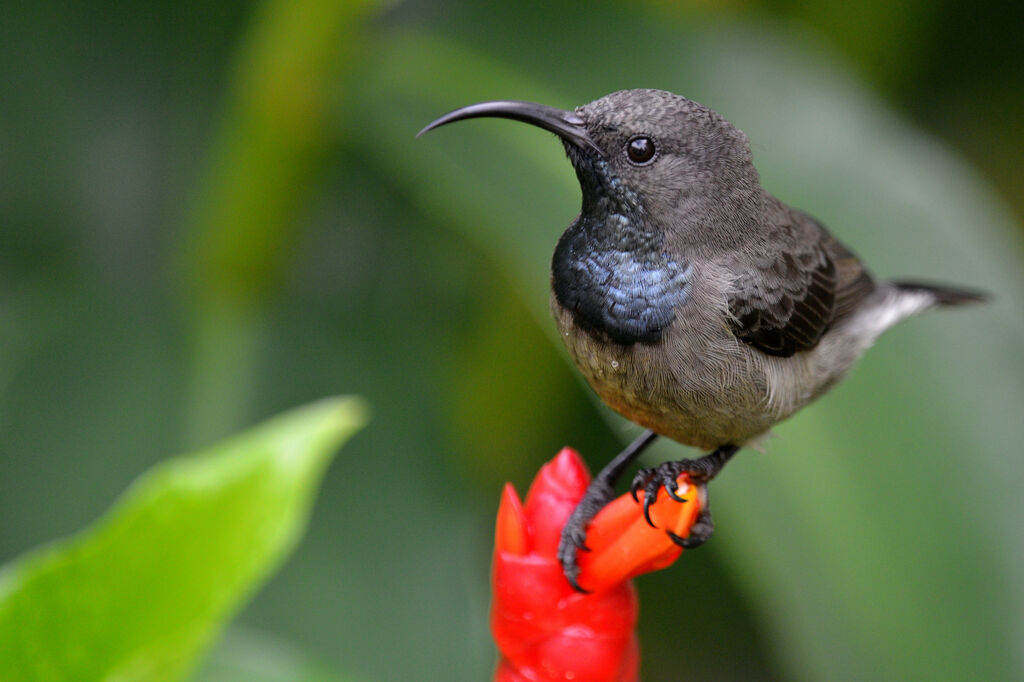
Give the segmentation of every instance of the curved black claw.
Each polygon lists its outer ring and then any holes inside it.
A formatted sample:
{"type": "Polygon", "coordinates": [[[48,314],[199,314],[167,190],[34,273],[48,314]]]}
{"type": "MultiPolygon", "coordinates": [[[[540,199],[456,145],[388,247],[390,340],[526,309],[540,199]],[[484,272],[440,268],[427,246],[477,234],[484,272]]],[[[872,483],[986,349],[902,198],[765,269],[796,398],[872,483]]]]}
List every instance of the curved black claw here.
{"type": "Polygon", "coordinates": [[[655,526],[649,515],[649,506],[656,500],[657,494],[657,487],[652,495],[648,490],[649,485],[656,475],[656,469],[652,468],[642,468],[636,473],[630,487],[630,493],[635,503],[639,503],[638,491],[643,489],[645,494],[643,511],[646,522],[654,529],[655,526]]]}
{"type": "Polygon", "coordinates": [[[649,510],[650,506],[656,501],[658,493],[658,488],[656,487],[651,491],[645,488],[645,494],[643,508],[643,515],[648,525],[653,528],[657,528],[650,517],[649,510]]]}
{"type": "Polygon", "coordinates": [[[677,502],[685,502],[686,499],[678,495],[678,488],[677,479],[680,474],[688,470],[689,460],[671,462],[665,462],[656,467],[640,470],[634,478],[630,491],[634,499],[638,502],[637,491],[643,488],[644,494],[644,505],[643,510],[645,519],[651,527],[656,527],[651,518],[649,512],[650,506],[656,502],[660,489],[664,487],[668,495],[677,502]]]}
{"type": "Polygon", "coordinates": [[[670,531],[666,531],[672,541],[676,544],[685,549],[692,549],[701,546],[710,539],[713,533],[714,527],[709,507],[705,506],[699,512],[697,518],[691,528],[689,533],[686,537],[682,537],[670,531]]]}
{"type": "Polygon", "coordinates": [[[584,588],[577,581],[579,570],[580,570],[578,566],[574,566],[573,574],[564,573],[566,579],[574,590],[583,594],[591,594],[591,591],[584,588]]]}
{"type": "Polygon", "coordinates": [[[687,501],[686,498],[682,497],[678,494],[678,489],[677,480],[673,479],[670,486],[666,484],[666,493],[675,501],[680,503],[684,503],[687,501]]]}
{"type": "Polygon", "coordinates": [[[638,470],[633,479],[630,486],[630,493],[635,503],[639,503],[638,491],[642,489],[646,489],[647,484],[655,474],[655,469],[651,468],[643,468],[638,470]]]}
{"type": "Polygon", "coordinates": [[[572,557],[571,564],[567,566],[564,561],[562,562],[563,568],[563,575],[575,591],[586,594],[590,594],[590,591],[582,587],[578,582],[578,577],[581,570],[575,560],[575,553],[572,557]]]}

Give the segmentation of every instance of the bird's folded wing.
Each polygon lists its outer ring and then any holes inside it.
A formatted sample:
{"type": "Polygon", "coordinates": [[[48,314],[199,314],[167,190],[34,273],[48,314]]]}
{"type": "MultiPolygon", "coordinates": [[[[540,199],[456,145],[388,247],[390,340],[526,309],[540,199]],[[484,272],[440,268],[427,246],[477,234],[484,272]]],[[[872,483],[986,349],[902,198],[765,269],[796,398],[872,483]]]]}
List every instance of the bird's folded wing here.
{"type": "MultiPolygon", "coordinates": [[[[733,332],[738,338],[768,354],[785,357],[813,348],[832,324],[851,311],[862,298],[874,288],[873,282],[856,257],[816,223],[801,225],[803,239],[791,239],[785,248],[757,255],[739,269],[729,301],[733,332]]],[[[797,230],[788,231],[792,236],[797,230]]]]}

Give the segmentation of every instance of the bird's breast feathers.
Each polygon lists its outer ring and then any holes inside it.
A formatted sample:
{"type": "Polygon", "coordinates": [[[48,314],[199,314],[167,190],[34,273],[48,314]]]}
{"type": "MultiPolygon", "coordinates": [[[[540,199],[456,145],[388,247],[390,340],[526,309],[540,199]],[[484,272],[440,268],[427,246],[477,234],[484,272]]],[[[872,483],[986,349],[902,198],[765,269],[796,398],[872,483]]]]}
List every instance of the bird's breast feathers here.
{"type": "Polygon", "coordinates": [[[567,234],[560,242],[552,263],[552,283],[554,294],[561,306],[572,313],[578,326],[590,333],[605,337],[618,344],[657,343],[676,317],[676,311],[689,297],[693,267],[683,259],[672,257],[656,248],[637,250],[614,244],[597,246],[580,244],[586,238],[582,235],[567,234]]]}

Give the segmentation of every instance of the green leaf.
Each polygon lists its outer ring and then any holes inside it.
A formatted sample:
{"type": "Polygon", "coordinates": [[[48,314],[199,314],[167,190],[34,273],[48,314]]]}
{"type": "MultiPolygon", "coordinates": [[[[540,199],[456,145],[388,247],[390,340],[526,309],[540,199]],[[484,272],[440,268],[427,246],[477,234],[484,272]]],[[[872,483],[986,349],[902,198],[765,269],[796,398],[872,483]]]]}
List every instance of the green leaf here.
{"type": "Polygon", "coordinates": [[[365,410],[360,400],[338,397],[295,410],[197,454],[167,460],[139,478],[101,520],[78,535],[17,559],[0,571],[0,679],[10,682],[21,680],[179,680],[232,615],[295,546],[303,531],[315,493],[336,448],[365,421],[365,410]]]}

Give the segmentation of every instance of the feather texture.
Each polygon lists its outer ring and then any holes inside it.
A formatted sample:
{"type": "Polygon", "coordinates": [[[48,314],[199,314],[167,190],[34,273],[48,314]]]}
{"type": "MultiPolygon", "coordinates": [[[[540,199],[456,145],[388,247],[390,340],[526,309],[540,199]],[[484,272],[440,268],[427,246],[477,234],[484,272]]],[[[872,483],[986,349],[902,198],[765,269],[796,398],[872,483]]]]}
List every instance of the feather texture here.
{"type": "Polygon", "coordinates": [[[732,331],[741,340],[770,355],[786,357],[815,347],[830,326],[849,313],[874,287],[872,280],[857,258],[836,240],[816,220],[795,211],[789,211],[791,219],[776,227],[768,242],[776,247],[732,266],[738,272],[729,301],[732,331]]]}

